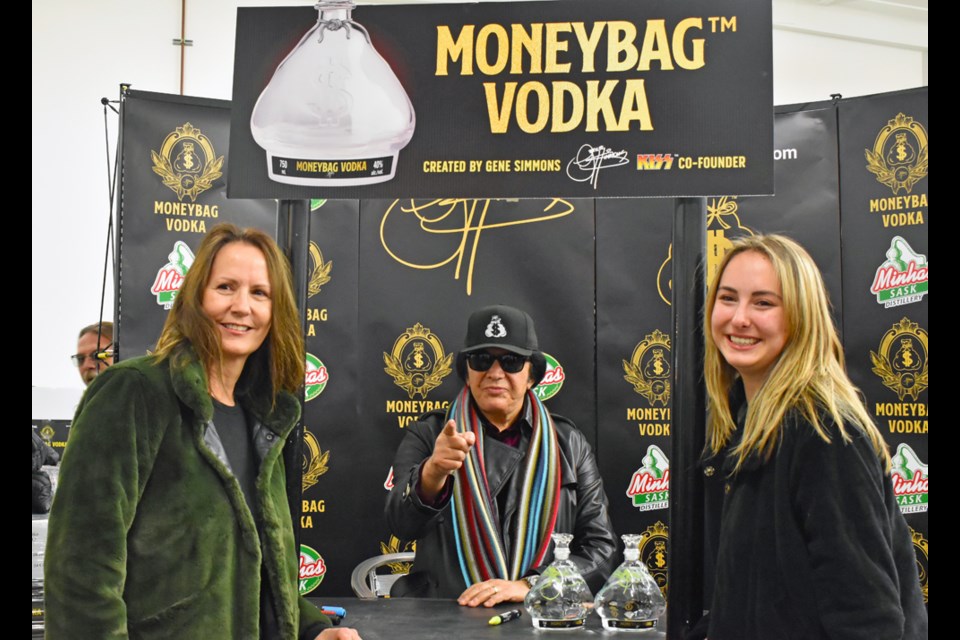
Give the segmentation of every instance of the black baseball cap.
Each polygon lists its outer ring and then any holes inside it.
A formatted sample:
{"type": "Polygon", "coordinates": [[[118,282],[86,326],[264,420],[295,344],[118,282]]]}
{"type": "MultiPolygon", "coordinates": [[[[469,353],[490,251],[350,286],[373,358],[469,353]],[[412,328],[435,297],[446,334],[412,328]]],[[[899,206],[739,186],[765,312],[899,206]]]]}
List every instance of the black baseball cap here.
{"type": "Polygon", "coordinates": [[[467,353],[490,348],[501,348],[520,355],[529,356],[540,350],[532,318],[524,311],[505,305],[494,305],[482,308],[472,313],[469,319],[463,352],[467,353]]]}
{"type": "Polygon", "coordinates": [[[469,318],[464,348],[459,352],[456,363],[458,374],[463,380],[467,379],[466,360],[469,353],[490,348],[500,348],[530,358],[531,366],[531,379],[535,387],[545,375],[546,367],[545,355],[540,351],[533,321],[529,314],[516,308],[504,305],[492,305],[474,311],[469,318]]]}

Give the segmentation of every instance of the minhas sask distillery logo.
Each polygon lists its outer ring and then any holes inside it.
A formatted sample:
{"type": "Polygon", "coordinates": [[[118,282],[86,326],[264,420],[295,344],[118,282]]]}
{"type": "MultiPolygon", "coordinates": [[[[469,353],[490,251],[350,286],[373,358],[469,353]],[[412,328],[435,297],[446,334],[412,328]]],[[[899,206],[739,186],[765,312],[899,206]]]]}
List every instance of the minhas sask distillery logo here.
{"type": "Polygon", "coordinates": [[[211,188],[214,180],[222,176],[223,156],[217,157],[210,139],[188,122],[166,136],[159,152],[151,150],[153,169],[163,180],[163,184],[175,192],[179,200],[189,197],[194,202],[199,194],[211,188]]]}
{"type": "Polygon", "coordinates": [[[901,512],[905,514],[925,512],[928,510],[928,465],[923,463],[909,445],[901,443],[893,457],[892,462],[893,466],[891,475],[895,496],[901,512]]]}
{"type": "Polygon", "coordinates": [[[544,401],[555,396],[560,390],[563,385],[565,378],[564,369],[554,357],[544,352],[546,363],[546,371],[544,377],[540,382],[533,390],[540,400],[544,401]]]}
{"type": "Polygon", "coordinates": [[[174,244],[174,248],[168,256],[168,262],[159,270],[151,287],[151,293],[156,296],[157,304],[168,310],[172,307],[173,302],[182,284],[184,277],[194,261],[194,254],[186,243],[178,240],[174,244]]]}
{"type": "Polygon", "coordinates": [[[877,302],[889,308],[921,301],[928,292],[928,265],[926,256],[916,253],[902,237],[895,235],[886,254],[886,259],[877,270],[870,290],[877,298],[877,302]]]}
{"type": "Polygon", "coordinates": [[[327,570],[324,559],[317,551],[306,545],[301,544],[300,548],[299,567],[299,595],[305,595],[316,589],[324,579],[327,570]]]}
{"type": "Polygon", "coordinates": [[[406,390],[411,400],[416,394],[425,399],[430,391],[440,385],[444,377],[450,374],[453,357],[452,353],[444,354],[444,348],[438,337],[420,323],[416,323],[397,338],[390,353],[383,352],[384,371],[392,377],[396,385],[406,390]]]}
{"type": "Polygon", "coordinates": [[[626,495],[631,498],[633,506],[642,511],[646,511],[669,508],[669,461],[661,449],[655,445],[650,445],[643,459],[643,465],[633,473],[626,495]]]}
{"type": "Polygon", "coordinates": [[[394,471],[392,465],[388,472],[387,477],[383,484],[384,489],[388,491],[392,490],[394,486],[394,471]]]}
{"type": "Polygon", "coordinates": [[[324,390],[329,379],[329,376],[327,368],[320,359],[310,353],[306,353],[305,382],[305,401],[311,401],[320,395],[324,390]]]}

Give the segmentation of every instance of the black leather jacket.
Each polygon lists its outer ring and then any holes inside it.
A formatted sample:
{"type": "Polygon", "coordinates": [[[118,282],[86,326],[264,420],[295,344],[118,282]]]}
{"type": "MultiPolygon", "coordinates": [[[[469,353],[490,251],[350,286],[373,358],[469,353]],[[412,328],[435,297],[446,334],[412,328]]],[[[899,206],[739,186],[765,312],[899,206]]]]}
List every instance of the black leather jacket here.
{"type": "MultiPolygon", "coordinates": [[[[459,566],[449,510],[452,499],[435,508],[423,504],[415,490],[421,465],[431,455],[435,442],[445,423],[444,411],[427,413],[409,427],[394,459],[394,486],[387,498],[385,512],[390,531],[402,540],[417,540],[416,557],[410,574],[394,583],[393,596],[457,598],[466,588],[459,566]]],[[[557,431],[561,465],[561,496],[555,532],[572,533],[571,556],[594,593],[602,586],[617,559],[618,546],[609,515],[608,502],[591,448],[583,435],[570,420],[551,413],[557,431]]],[[[521,416],[521,442],[517,449],[488,437],[484,443],[486,474],[495,500],[503,491],[508,491],[500,517],[506,553],[510,553],[512,542],[508,532],[513,529],[517,507],[519,478],[532,429],[526,419],[521,416]]],[[[541,573],[553,560],[551,546],[541,566],[532,568],[526,574],[541,573]]]]}

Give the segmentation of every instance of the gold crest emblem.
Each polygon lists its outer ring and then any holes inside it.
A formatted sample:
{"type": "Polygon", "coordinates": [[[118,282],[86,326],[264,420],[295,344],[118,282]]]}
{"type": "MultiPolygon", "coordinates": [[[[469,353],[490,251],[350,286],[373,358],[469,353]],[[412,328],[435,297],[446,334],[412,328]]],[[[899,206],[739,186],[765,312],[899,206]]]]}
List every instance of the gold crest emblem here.
{"type": "Polygon", "coordinates": [[[162,177],[163,184],[175,192],[181,202],[186,195],[194,202],[199,194],[212,187],[213,181],[222,176],[223,155],[217,158],[211,141],[198,129],[188,122],[166,136],[159,152],[151,150],[151,155],[153,162],[153,171],[162,177]]]}
{"type": "Polygon", "coordinates": [[[895,196],[900,189],[909,194],[916,183],[927,175],[928,167],[928,143],[927,134],[923,126],[911,117],[899,113],[879,132],[872,149],[865,149],[866,169],[875,174],[877,181],[889,187],[895,196]]]}
{"type": "Polygon", "coordinates": [[[44,441],[49,445],[55,435],[55,430],[53,426],[49,424],[45,424],[39,429],[39,434],[44,441]]]}
{"type": "Polygon", "coordinates": [[[640,551],[640,557],[659,586],[664,598],[667,598],[668,557],[668,537],[669,529],[663,522],[659,521],[647,528],[641,535],[641,540],[638,546],[640,551]]]}
{"type": "MultiPolygon", "coordinates": [[[[387,543],[380,542],[381,555],[393,553],[398,553],[402,551],[416,551],[416,541],[407,542],[401,549],[400,540],[395,536],[391,535],[387,543]]],[[[390,570],[392,574],[407,574],[412,567],[413,562],[393,562],[386,565],[390,570]]]]}
{"type": "Polygon", "coordinates": [[[669,401],[671,388],[670,383],[671,372],[670,351],[670,336],[656,329],[653,333],[647,335],[635,348],[629,362],[623,359],[622,363],[625,374],[624,379],[633,385],[634,391],[643,396],[653,405],[659,402],[664,407],[669,401]]]}
{"type": "Polygon", "coordinates": [[[928,333],[905,317],[884,334],[877,352],[871,351],[872,371],[881,378],[884,385],[897,393],[900,401],[909,396],[913,400],[917,400],[919,394],[928,387],[928,333]]]}
{"type": "Polygon", "coordinates": [[[322,286],[328,283],[331,278],[330,273],[332,269],[332,260],[324,262],[323,256],[316,242],[310,241],[309,246],[309,253],[311,260],[311,271],[310,279],[308,283],[308,298],[312,297],[320,292],[322,286]]]}
{"type": "Polygon", "coordinates": [[[302,475],[302,491],[306,491],[309,488],[317,484],[319,477],[327,472],[329,468],[328,466],[330,451],[324,452],[320,449],[319,444],[315,436],[309,430],[305,429],[303,439],[304,445],[302,475]]]}
{"type": "Polygon", "coordinates": [[[395,384],[406,390],[410,399],[418,394],[425,399],[430,391],[440,385],[444,377],[450,374],[453,354],[444,354],[444,348],[438,337],[420,323],[416,323],[413,327],[409,328],[395,340],[391,354],[383,353],[385,367],[384,371],[394,378],[395,384]]]}
{"type": "Polygon", "coordinates": [[[912,540],[916,550],[919,579],[924,602],[928,603],[928,574],[927,570],[928,558],[928,540],[919,532],[910,527],[912,540]]]}

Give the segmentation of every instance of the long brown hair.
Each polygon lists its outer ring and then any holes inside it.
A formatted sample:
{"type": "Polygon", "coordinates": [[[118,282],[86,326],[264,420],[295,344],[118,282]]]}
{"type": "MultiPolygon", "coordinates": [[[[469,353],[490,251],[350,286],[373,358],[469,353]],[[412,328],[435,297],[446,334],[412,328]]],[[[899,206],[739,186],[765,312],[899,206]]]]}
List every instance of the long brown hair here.
{"type": "Polygon", "coordinates": [[[213,227],[204,238],[186,275],[166,320],[154,352],[160,360],[169,358],[178,346],[189,342],[209,374],[213,370],[222,370],[223,359],[219,334],[214,323],[203,310],[203,297],[215,257],[223,247],[235,242],[241,242],[260,249],[265,258],[271,289],[272,313],[270,330],[262,345],[248,358],[240,382],[243,388],[267,383],[273,399],[281,389],[295,394],[303,383],[305,366],[303,334],[292,286],[292,278],[289,263],[273,239],[261,230],[253,228],[240,228],[232,224],[222,223],[213,227]]]}
{"type": "Polygon", "coordinates": [[[704,320],[705,357],[704,374],[708,398],[708,447],[716,454],[726,445],[736,428],[729,401],[729,393],[738,375],[723,357],[712,336],[712,316],[722,275],[732,259],[743,252],[756,252],[769,260],[780,283],[787,330],[787,342],[749,406],[741,443],[733,449],[738,469],[752,452],[769,459],[775,448],[784,417],[789,410],[797,410],[824,441],[831,441],[822,421],[824,413],[831,418],[845,441],[851,441],[850,427],[864,433],[883,462],[889,468],[890,456],[886,443],[866,409],[861,395],[846,373],[843,349],[833,323],[825,286],[820,272],[810,255],[796,242],[783,235],[745,236],[735,241],[724,257],[708,291],[704,320]]]}

